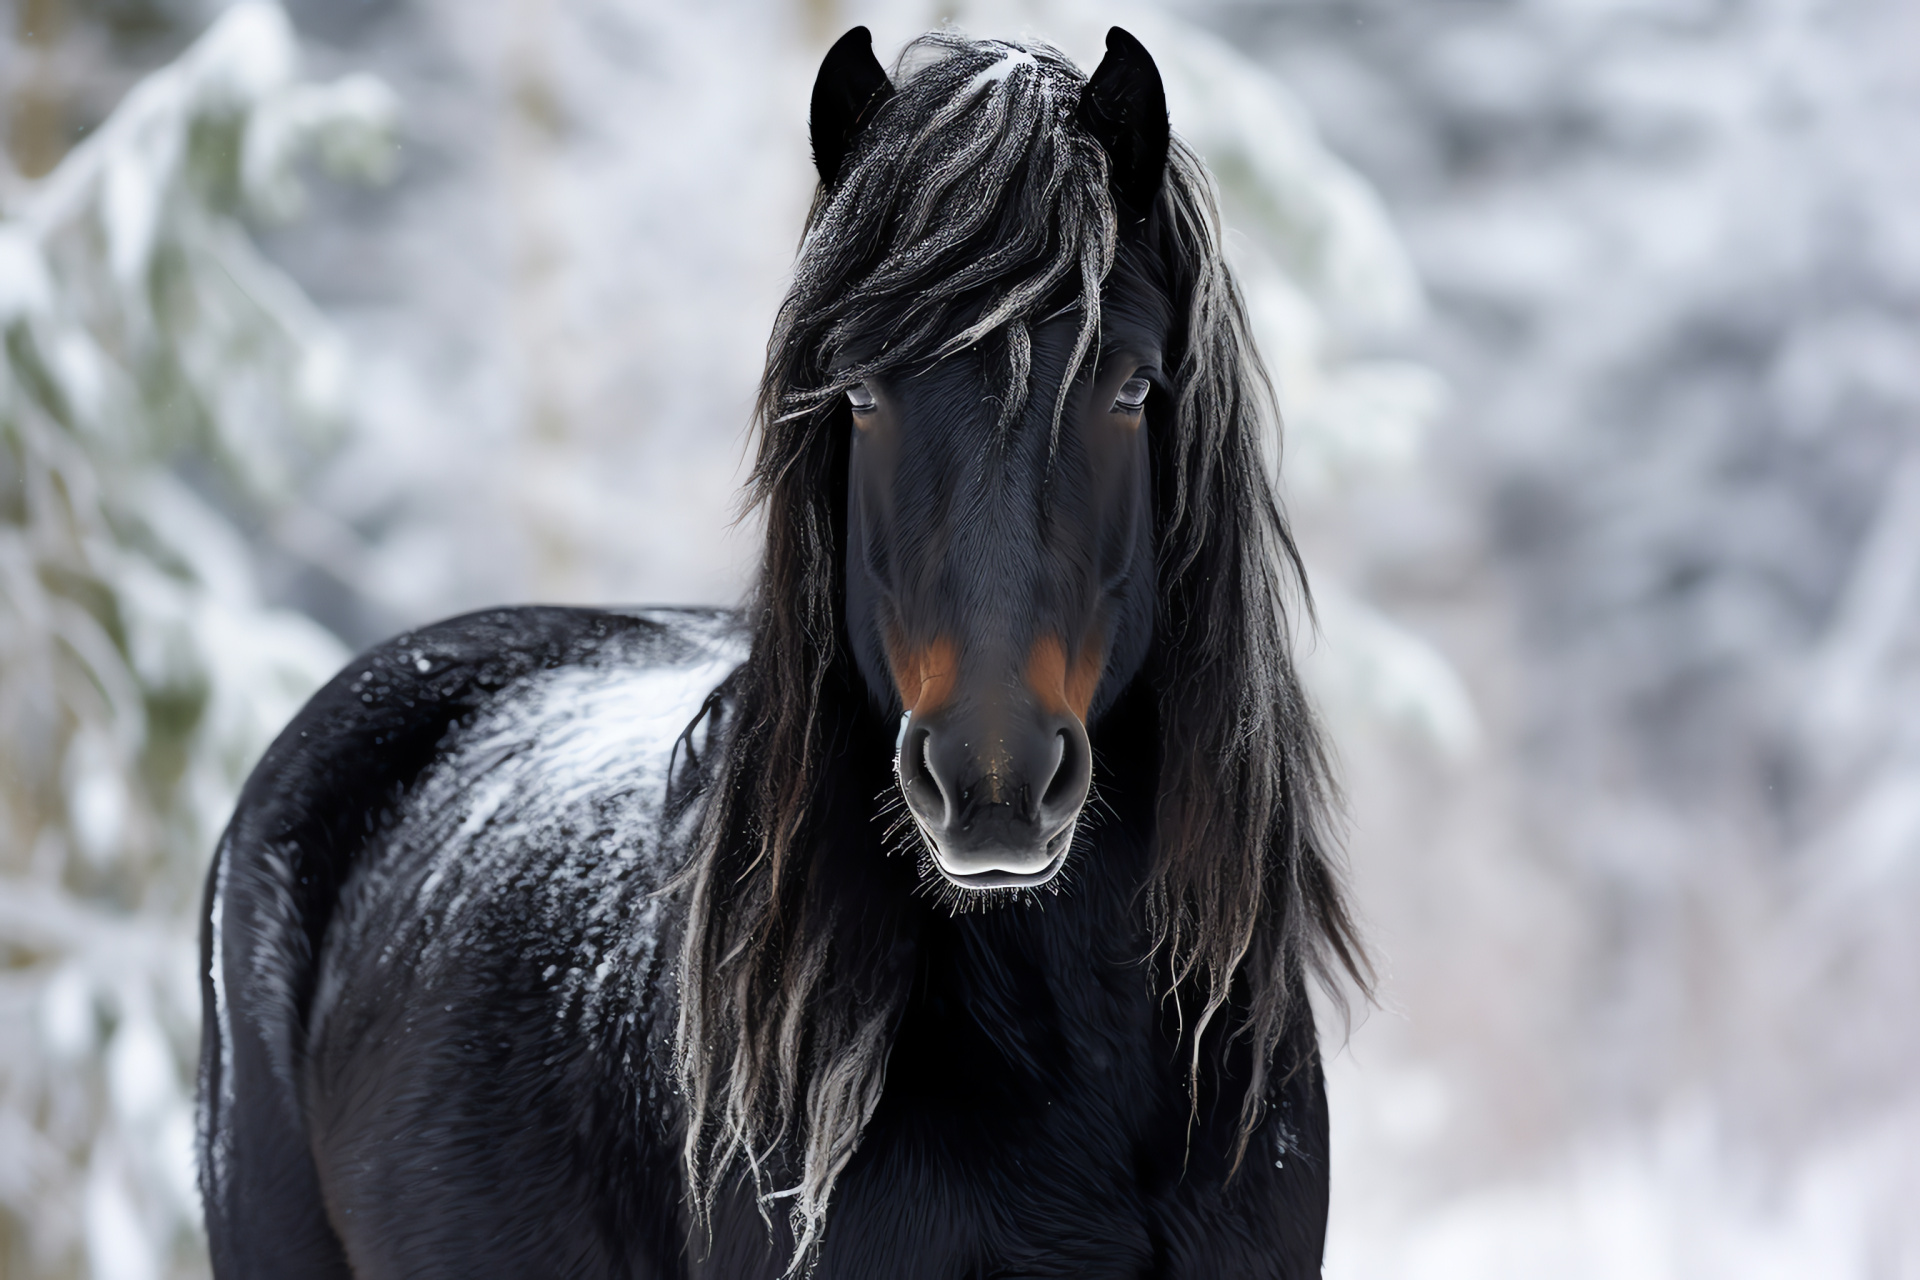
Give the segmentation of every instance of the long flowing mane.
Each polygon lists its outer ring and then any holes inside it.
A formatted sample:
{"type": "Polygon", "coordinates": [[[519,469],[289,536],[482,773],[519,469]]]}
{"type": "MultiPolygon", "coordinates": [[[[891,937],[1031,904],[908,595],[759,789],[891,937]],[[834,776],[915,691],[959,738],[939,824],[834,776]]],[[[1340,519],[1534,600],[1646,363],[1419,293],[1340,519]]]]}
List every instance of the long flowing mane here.
{"type": "Polygon", "coordinates": [[[1332,782],[1316,724],[1291,666],[1287,601],[1307,599],[1300,560],[1271,486],[1263,444],[1278,417],[1222,247],[1221,219],[1207,173],[1176,139],[1156,209],[1123,235],[1102,148],[1073,115],[1086,77],[1056,49],[935,34],[909,46],[892,95],[862,134],[841,181],[818,197],[770,346],[757,411],[759,446],[750,497],[766,515],[766,552],[751,610],[752,656],[723,693],[731,726],[684,882],[690,903],[681,959],[677,1060],[687,1107],[684,1157],[697,1213],[730,1177],[791,1182],[798,1258],[818,1235],[831,1190],[876,1105],[909,974],[897,953],[865,927],[857,944],[845,938],[844,907],[818,868],[836,833],[818,817],[828,769],[848,717],[862,712],[841,611],[846,484],[846,386],[977,344],[992,355],[1004,407],[1027,397],[1030,325],[1074,307],[1081,321],[1074,367],[1098,344],[1102,285],[1117,264],[1158,276],[1178,315],[1166,363],[1174,387],[1172,420],[1152,423],[1161,610],[1147,670],[1158,703],[1161,769],[1156,847],[1140,903],[1162,992],[1189,1001],[1190,1088],[1199,1090],[1203,1034],[1221,1015],[1254,1052],[1239,1111],[1241,1149],[1261,1117],[1268,1065],[1312,973],[1336,993],[1340,970],[1366,990],[1366,963],[1339,888],[1327,824],[1332,782]]]}

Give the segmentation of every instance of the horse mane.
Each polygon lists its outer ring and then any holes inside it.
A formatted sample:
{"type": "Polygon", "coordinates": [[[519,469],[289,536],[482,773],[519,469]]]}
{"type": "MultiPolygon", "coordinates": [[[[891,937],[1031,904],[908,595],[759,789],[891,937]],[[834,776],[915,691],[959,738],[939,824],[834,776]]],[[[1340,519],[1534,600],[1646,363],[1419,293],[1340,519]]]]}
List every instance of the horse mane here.
{"type": "Polygon", "coordinates": [[[1081,320],[1074,369],[1097,341],[1101,286],[1120,256],[1151,270],[1162,261],[1177,320],[1167,354],[1174,389],[1172,422],[1153,422],[1162,611],[1145,677],[1154,681],[1162,737],[1158,838],[1142,904],[1165,994],[1195,1000],[1189,1085],[1198,1103],[1202,1035],[1222,1010],[1254,1052],[1240,1110],[1238,1159],[1263,1112],[1267,1067],[1311,972],[1338,998],[1338,970],[1368,990],[1368,965],[1339,887],[1327,825],[1333,785],[1317,726],[1291,665],[1286,599],[1307,600],[1301,562],[1269,480],[1262,438],[1278,425],[1272,394],[1223,250],[1218,205],[1201,161],[1176,138],[1155,210],[1123,235],[1101,146],[1074,117],[1086,76],[1055,48],[938,33],[908,46],[894,92],[859,138],[837,184],[820,192],[810,213],[793,284],[777,316],[755,414],[760,441],[748,499],[766,515],[766,551],[749,612],[751,655],[724,691],[731,737],[707,784],[708,801],[682,883],[688,896],[675,1049],[686,1112],[683,1154],[695,1215],[704,1218],[726,1179],[798,1179],[792,1195],[796,1267],[818,1237],[831,1191],[880,1098],[888,1049],[910,976],[885,945],[836,942],[841,912],[815,869],[832,834],[814,820],[844,701],[859,698],[841,612],[848,385],[980,343],[1001,386],[1004,425],[1027,397],[1031,324],[1075,307],[1081,320]],[[797,1136],[797,1170],[780,1152],[797,1136]]]}

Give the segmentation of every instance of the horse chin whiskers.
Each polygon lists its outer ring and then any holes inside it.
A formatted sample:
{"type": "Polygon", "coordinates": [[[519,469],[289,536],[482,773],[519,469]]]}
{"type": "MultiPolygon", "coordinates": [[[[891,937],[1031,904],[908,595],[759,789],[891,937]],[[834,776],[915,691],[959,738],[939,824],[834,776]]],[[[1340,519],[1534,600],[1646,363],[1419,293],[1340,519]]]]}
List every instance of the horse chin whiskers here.
{"type": "Polygon", "coordinates": [[[942,867],[934,840],[917,822],[913,824],[918,838],[907,837],[888,849],[889,854],[913,850],[919,880],[914,892],[954,916],[987,911],[1015,905],[1043,906],[1047,897],[1057,897],[1070,887],[1074,878],[1068,873],[1075,860],[1072,854],[1087,841],[1082,824],[1076,819],[1049,841],[1048,849],[1059,851],[1049,864],[1045,878],[1036,882],[1011,884],[967,883],[954,877],[942,867]]]}
{"type": "Polygon", "coordinates": [[[941,870],[929,843],[917,863],[919,878],[914,894],[954,917],[971,914],[981,914],[1018,905],[1044,906],[1043,890],[1049,896],[1059,894],[1065,866],[1043,884],[975,887],[959,884],[941,870]]]}

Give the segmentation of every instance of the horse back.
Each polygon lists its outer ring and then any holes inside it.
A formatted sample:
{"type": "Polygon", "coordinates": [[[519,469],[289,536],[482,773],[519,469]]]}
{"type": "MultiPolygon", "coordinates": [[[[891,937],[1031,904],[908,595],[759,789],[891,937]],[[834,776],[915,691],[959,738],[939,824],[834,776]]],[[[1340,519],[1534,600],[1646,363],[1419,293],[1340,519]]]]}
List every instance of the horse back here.
{"type": "Polygon", "coordinates": [[[630,1274],[635,1232],[665,1242],[676,1230],[663,1135],[638,1131],[645,1094],[660,1090],[655,1035],[670,919],[658,890],[678,859],[670,789],[691,785],[713,728],[689,729],[740,656],[730,614],[693,611],[614,612],[526,608],[474,614],[401,636],[363,655],[318,693],[269,750],[249,780],[208,875],[202,933],[204,1024],[200,1080],[202,1181],[215,1271],[221,1275],[630,1274]],[[574,1250],[516,1256],[501,1243],[563,1240],[574,1250]],[[595,1189],[567,1186],[569,1168],[613,1172],[595,1189]]]}

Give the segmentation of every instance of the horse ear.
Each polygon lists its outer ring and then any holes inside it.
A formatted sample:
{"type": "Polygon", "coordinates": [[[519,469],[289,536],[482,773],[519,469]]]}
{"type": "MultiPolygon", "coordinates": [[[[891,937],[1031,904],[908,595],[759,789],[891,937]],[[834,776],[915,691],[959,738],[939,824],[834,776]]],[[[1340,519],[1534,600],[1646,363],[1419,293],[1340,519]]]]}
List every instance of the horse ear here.
{"type": "Polygon", "coordinates": [[[860,131],[870,122],[875,111],[895,90],[872,50],[870,30],[858,25],[843,35],[826,54],[813,87],[810,111],[810,133],[815,164],[823,183],[832,187],[860,131]]]}
{"type": "Polygon", "coordinates": [[[1115,25],[1106,36],[1106,54],[1083,91],[1078,117],[1109,155],[1113,191],[1133,214],[1144,217],[1150,209],[1164,179],[1170,134],[1163,82],[1150,54],[1131,33],[1115,25]]]}

